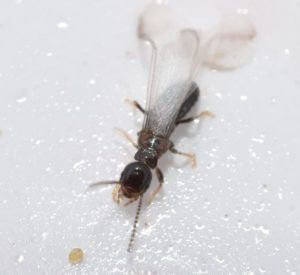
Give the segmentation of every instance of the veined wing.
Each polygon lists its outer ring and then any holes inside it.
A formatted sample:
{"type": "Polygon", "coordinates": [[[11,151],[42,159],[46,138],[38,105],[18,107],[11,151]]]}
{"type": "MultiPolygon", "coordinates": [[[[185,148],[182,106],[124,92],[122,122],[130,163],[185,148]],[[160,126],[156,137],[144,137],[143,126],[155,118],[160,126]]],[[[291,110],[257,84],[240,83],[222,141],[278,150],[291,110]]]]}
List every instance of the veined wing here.
{"type": "Polygon", "coordinates": [[[170,40],[166,39],[161,39],[161,41],[152,41],[149,39],[153,49],[147,95],[146,104],[146,115],[144,119],[143,129],[150,131],[154,134],[169,137],[175,126],[176,118],[182,104],[189,94],[192,85],[193,79],[197,65],[197,58],[199,46],[199,38],[197,33],[192,30],[183,30],[170,40]]]}

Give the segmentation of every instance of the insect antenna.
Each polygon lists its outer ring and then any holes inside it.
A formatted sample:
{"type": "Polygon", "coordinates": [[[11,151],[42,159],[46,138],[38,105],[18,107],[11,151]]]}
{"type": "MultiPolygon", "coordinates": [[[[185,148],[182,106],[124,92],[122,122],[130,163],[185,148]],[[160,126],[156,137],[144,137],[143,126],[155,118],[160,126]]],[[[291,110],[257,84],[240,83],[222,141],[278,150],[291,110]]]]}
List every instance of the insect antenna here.
{"type": "Polygon", "coordinates": [[[132,229],[131,234],[131,235],[128,246],[127,251],[127,252],[131,252],[132,250],[132,248],[136,232],[137,225],[138,221],[141,208],[142,204],[142,200],[143,196],[141,194],[140,197],[136,213],[132,229]]]}
{"type": "Polygon", "coordinates": [[[119,182],[117,181],[99,181],[101,182],[97,182],[89,184],[89,188],[90,186],[91,188],[102,184],[119,184],[119,182]]]}

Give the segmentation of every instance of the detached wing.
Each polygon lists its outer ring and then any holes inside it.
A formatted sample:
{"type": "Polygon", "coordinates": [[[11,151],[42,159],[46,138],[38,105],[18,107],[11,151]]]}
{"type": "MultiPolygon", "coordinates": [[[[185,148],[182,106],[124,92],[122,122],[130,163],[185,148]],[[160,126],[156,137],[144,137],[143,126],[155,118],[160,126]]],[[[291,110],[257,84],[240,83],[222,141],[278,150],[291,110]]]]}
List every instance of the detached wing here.
{"type": "Polygon", "coordinates": [[[175,126],[176,118],[182,104],[189,94],[192,85],[193,79],[197,65],[197,59],[199,44],[199,38],[197,33],[192,30],[183,30],[170,40],[165,38],[155,42],[150,40],[153,50],[150,71],[146,104],[146,115],[144,119],[143,129],[150,131],[154,134],[166,137],[169,137],[175,126]]]}

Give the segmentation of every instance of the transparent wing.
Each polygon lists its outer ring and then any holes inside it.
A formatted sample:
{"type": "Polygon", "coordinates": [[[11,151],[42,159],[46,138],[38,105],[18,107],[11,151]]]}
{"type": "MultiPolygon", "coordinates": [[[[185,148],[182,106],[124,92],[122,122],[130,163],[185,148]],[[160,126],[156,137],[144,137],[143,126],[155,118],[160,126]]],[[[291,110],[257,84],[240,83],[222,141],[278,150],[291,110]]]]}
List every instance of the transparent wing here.
{"type": "Polygon", "coordinates": [[[197,66],[197,59],[199,44],[199,38],[197,33],[192,30],[184,30],[172,37],[160,37],[160,40],[153,41],[149,39],[153,49],[147,95],[146,104],[146,115],[144,119],[143,129],[150,131],[154,134],[168,137],[173,131],[178,113],[182,104],[189,94],[197,66]]]}
{"type": "Polygon", "coordinates": [[[209,39],[204,43],[202,52],[206,52],[203,58],[203,65],[210,68],[220,70],[233,70],[247,63],[251,59],[253,52],[252,53],[251,42],[256,37],[256,31],[254,26],[248,17],[244,15],[233,14],[224,15],[220,22],[208,35],[209,39]]]}

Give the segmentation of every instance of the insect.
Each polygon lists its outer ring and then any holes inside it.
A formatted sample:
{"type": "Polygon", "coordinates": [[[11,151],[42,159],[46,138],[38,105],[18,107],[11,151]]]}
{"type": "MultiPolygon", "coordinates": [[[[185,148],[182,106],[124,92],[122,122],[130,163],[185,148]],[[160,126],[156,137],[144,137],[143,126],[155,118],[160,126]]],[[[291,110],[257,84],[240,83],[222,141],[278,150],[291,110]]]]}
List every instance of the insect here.
{"type": "Polygon", "coordinates": [[[137,150],[134,157],[135,161],[128,164],[122,172],[119,180],[113,181],[95,182],[92,186],[105,183],[110,184],[115,184],[116,186],[113,192],[113,198],[118,204],[124,196],[128,201],[125,206],[137,200],[139,200],[127,251],[130,252],[132,248],[137,226],[139,216],[142,204],[143,196],[148,189],[152,180],[152,170],[154,170],[158,179],[159,183],[158,187],[154,190],[150,197],[150,203],[162,187],[164,179],[163,173],[158,166],[158,162],[161,156],[169,151],[186,157],[195,165],[196,161],[194,154],[182,152],[176,149],[170,137],[176,127],[181,124],[190,122],[203,116],[214,116],[210,112],[205,111],[196,116],[190,117],[185,117],[197,101],[200,94],[199,88],[194,81],[198,70],[199,40],[197,32],[190,30],[183,30],[170,38],[163,37],[160,41],[156,41],[146,38],[152,47],[152,54],[150,68],[150,72],[145,110],[137,101],[128,101],[135,107],[144,114],[144,120],[142,129],[138,134],[138,139],[136,144],[126,132],[119,130],[123,135],[137,150]]]}

